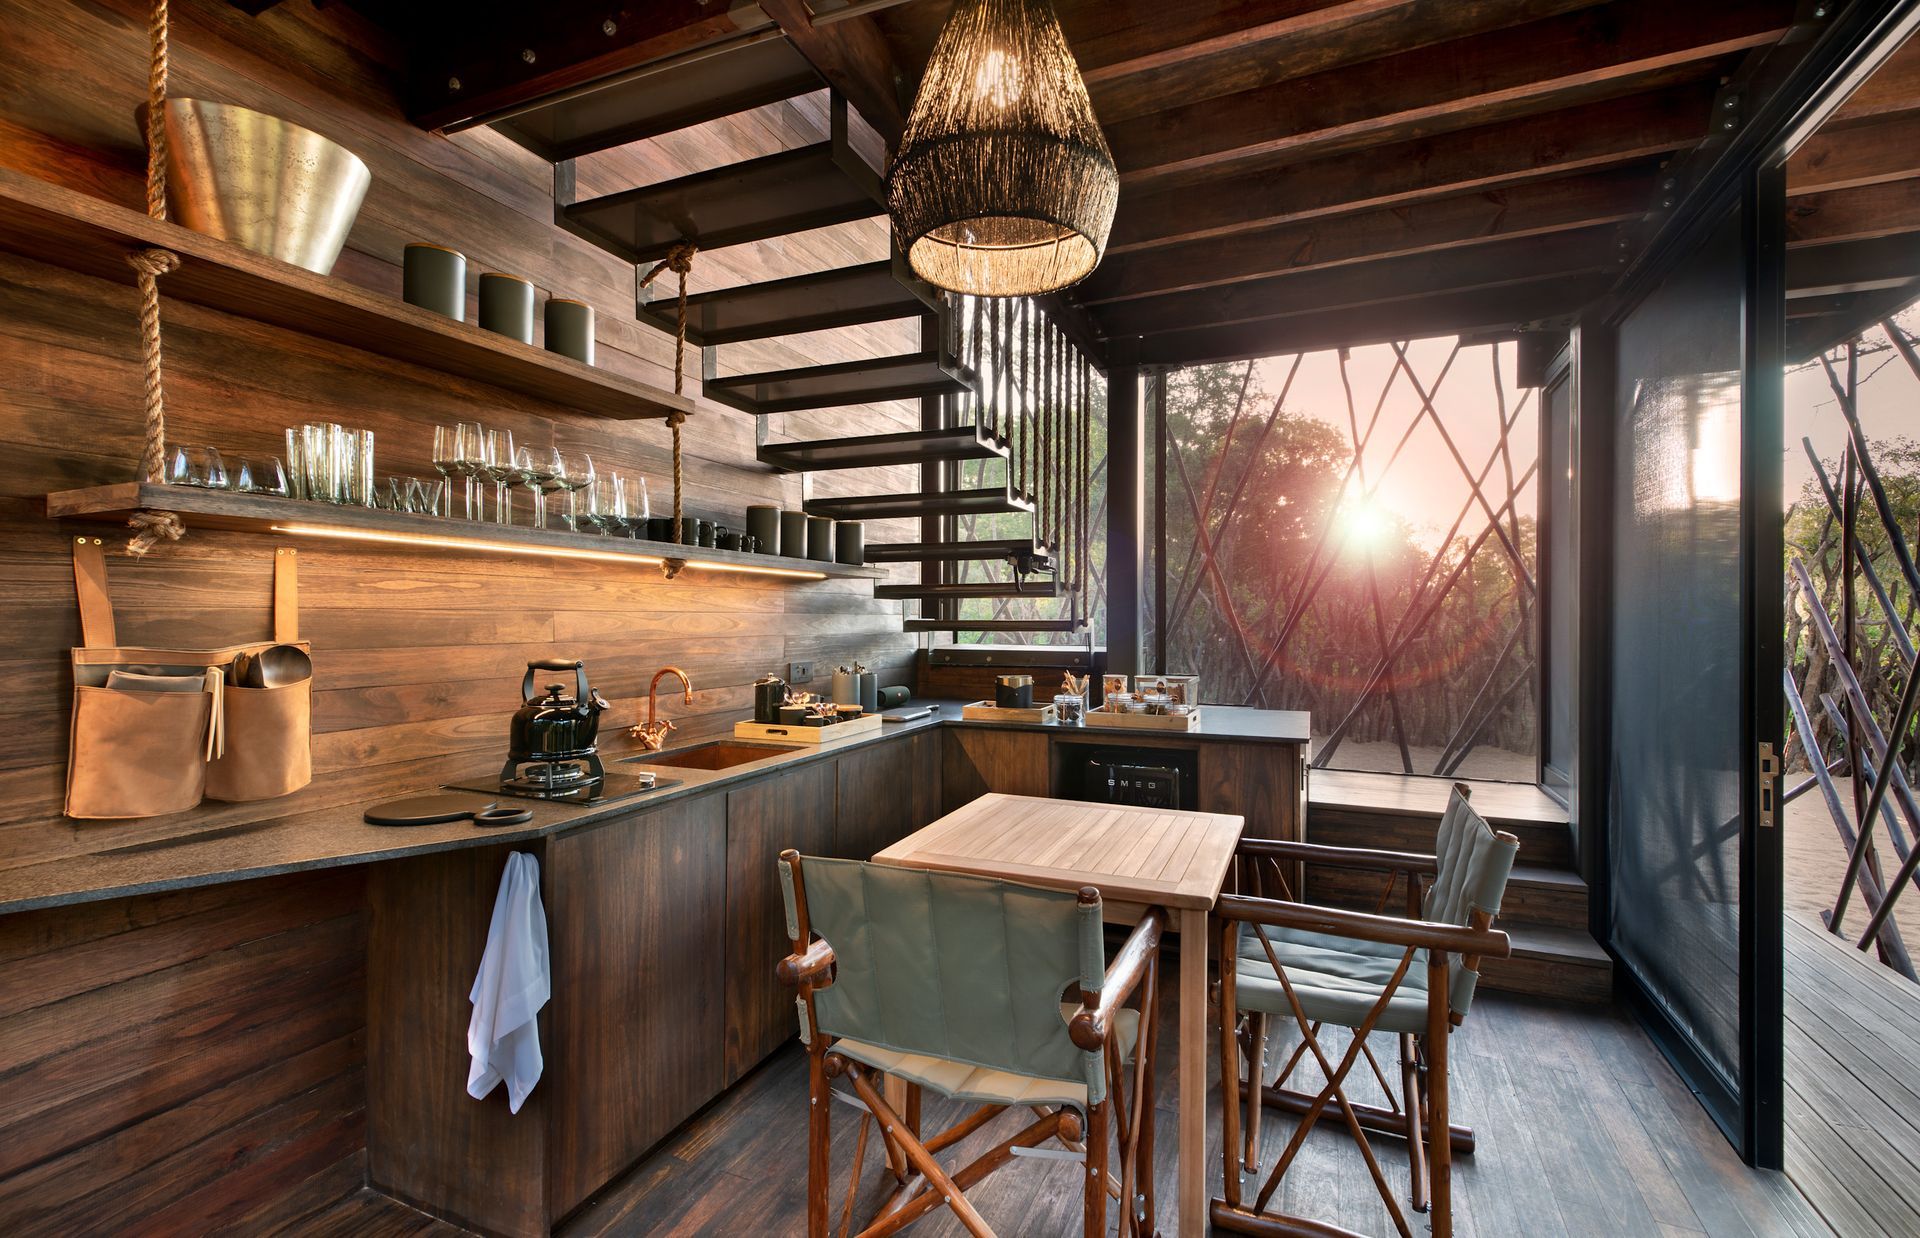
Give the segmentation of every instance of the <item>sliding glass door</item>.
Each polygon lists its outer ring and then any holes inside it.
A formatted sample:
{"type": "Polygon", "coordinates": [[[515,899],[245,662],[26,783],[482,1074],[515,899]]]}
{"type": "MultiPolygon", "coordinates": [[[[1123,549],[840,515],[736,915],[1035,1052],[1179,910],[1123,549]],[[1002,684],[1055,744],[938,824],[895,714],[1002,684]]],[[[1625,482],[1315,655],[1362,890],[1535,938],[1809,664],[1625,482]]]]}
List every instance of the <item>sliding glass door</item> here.
{"type": "Polygon", "coordinates": [[[1611,634],[1607,785],[1610,940],[1650,1028],[1729,1136],[1751,1161],[1779,1163],[1779,830],[1770,826],[1777,786],[1770,759],[1782,740],[1778,677],[1781,607],[1778,245],[1769,244],[1761,188],[1778,191],[1778,176],[1767,173],[1712,219],[1615,323],[1610,587],[1606,601],[1611,634]]]}

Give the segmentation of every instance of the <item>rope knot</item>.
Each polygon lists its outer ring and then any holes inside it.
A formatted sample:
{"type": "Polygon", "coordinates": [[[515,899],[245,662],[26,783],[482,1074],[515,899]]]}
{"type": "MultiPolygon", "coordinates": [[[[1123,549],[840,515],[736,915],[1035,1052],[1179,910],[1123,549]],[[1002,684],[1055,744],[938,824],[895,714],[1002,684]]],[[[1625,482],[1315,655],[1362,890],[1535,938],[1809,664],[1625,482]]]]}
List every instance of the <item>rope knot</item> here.
{"type": "Polygon", "coordinates": [[[684,424],[687,419],[687,414],[682,410],[676,409],[669,413],[665,420],[668,427],[676,430],[684,424]]]}
{"type": "Polygon", "coordinates": [[[127,256],[127,261],[137,273],[150,279],[154,279],[178,269],[180,262],[179,257],[171,251],[158,248],[151,248],[132,253],[127,256]]]}
{"type": "Polygon", "coordinates": [[[135,556],[142,556],[161,540],[178,541],[184,534],[184,527],[175,513],[142,509],[131,514],[127,525],[137,531],[129,540],[128,553],[135,556]]]}

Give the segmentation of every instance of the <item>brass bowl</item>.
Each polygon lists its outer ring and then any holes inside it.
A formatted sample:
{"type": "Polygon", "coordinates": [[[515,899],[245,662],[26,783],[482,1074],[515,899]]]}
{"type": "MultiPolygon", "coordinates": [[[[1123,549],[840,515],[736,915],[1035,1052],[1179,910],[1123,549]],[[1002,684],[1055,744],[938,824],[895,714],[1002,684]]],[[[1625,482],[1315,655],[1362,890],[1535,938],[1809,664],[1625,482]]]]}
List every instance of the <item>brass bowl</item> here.
{"type": "MultiPolygon", "coordinates": [[[[170,218],[184,226],[324,275],[332,270],[372,180],[364,161],[333,141],[288,121],[235,105],[192,99],[167,99],[163,113],[167,142],[167,198],[170,218]]],[[[141,134],[146,133],[146,108],[137,111],[141,134]]]]}

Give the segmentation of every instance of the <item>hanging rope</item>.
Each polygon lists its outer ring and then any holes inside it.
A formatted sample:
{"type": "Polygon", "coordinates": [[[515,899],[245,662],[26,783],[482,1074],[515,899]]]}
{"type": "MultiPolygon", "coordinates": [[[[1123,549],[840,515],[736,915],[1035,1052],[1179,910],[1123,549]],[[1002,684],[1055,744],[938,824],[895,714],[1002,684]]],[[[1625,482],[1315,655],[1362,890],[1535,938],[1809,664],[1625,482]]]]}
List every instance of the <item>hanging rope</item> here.
{"type": "MultiPolygon", "coordinates": [[[[145,441],[140,468],[141,480],[150,484],[164,481],[165,431],[159,277],[178,268],[180,259],[170,251],[153,247],[127,256],[135,272],[140,298],[140,326],[144,367],[145,441]]],[[[167,0],[154,0],[149,27],[151,54],[147,107],[147,207],[150,218],[166,220],[166,140],[163,115],[169,64],[169,17],[167,0]]],[[[137,531],[127,544],[130,555],[141,556],[162,540],[179,540],[185,529],[175,513],[140,509],[129,518],[129,526],[137,531]]]]}
{"type": "MultiPolygon", "coordinates": [[[[678,278],[677,317],[675,337],[674,391],[677,396],[683,394],[687,314],[687,281],[697,249],[693,242],[684,241],[678,245],[641,280],[641,289],[647,287],[665,270],[673,270],[678,278]]],[[[682,544],[683,488],[682,427],[687,415],[677,408],[666,418],[672,437],[673,494],[673,542],[682,544]]]]}

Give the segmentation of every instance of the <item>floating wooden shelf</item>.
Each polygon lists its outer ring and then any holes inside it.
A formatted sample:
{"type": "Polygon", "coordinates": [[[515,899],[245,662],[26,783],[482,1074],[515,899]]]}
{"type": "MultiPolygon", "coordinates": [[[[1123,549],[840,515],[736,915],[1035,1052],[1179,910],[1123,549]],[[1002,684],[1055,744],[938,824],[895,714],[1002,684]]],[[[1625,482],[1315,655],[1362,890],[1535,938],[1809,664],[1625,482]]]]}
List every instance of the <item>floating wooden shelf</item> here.
{"type": "Polygon", "coordinates": [[[318,536],[379,542],[425,549],[634,560],[637,566],[670,558],[686,560],[688,570],[704,569],[802,579],[835,578],[884,578],[885,569],[553,530],[540,530],[341,505],[189,487],[130,482],[50,494],[45,501],[50,518],[122,523],[137,508],[174,512],[187,526],[272,534],[298,530],[318,536]]]}
{"type": "Polygon", "coordinates": [[[609,419],[664,418],[674,411],[693,412],[693,401],[573,360],[277,260],[91,196],[0,169],[0,248],[128,285],[135,280],[125,256],[137,250],[159,246],[180,256],[181,267],[161,280],[162,299],[186,301],[369,352],[492,385],[609,419]]]}

